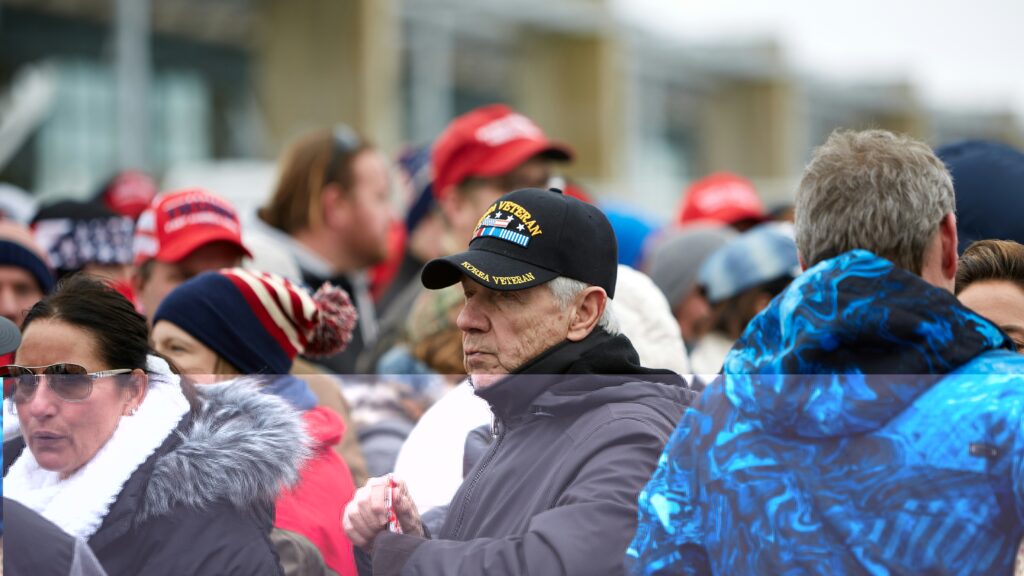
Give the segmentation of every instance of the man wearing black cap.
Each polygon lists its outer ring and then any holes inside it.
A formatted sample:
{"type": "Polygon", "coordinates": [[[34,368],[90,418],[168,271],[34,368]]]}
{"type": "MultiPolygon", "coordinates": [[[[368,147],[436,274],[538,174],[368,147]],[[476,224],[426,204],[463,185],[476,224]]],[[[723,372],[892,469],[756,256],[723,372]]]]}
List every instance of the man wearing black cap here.
{"type": "Polygon", "coordinates": [[[437,289],[461,282],[467,300],[457,322],[463,333],[465,365],[478,395],[488,401],[494,415],[493,440],[454,497],[445,522],[436,538],[426,535],[405,485],[398,479],[372,478],[347,507],[343,524],[353,543],[372,553],[373,574],[602,574],[619,572],[630,531],[635,530],[637,494],[654,467],[660,451],[690,398],[680,378],[668,371],[642,368],[631,342],[619,333],[608,299],[614,295],[617,266],[615,238],[608,220],[597,208],[556,192],[525,188],[502,196],[480,218],[467,251],[428,262],[421,277],[426,288],[437,289]],[[405,534],[388,531],[386,495],[405,534]]]}

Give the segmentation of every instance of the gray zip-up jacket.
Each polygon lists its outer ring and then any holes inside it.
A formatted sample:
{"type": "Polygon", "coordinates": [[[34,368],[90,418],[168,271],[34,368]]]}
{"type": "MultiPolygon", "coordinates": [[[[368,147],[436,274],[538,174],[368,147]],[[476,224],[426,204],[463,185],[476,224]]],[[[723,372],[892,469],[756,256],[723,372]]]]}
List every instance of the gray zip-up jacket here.
{"type": "Polygon", "coordinates": [[[430,575],[584,575],[621,574],[623,555],[637,524],[637,495],[653,471],[661,451],[692,395],[680,378],[670,372],[642,369],[629,339],[599,331],[578,343],[565,342],[547,351],[518,372],[477,393],[491,404],[495,419],[491,446],[470,473],[456,494],[437,540],[383,532],[374,541],[373,574],[430,575]]]}

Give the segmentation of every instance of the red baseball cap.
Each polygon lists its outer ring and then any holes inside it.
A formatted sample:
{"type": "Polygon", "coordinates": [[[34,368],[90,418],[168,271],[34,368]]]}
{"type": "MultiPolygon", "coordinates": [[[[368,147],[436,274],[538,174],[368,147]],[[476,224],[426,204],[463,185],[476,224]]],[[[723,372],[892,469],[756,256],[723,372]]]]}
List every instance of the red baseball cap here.
{"type": "Polygon", "coordinates": [[[110,180],[100,193],[100,197],[105,205],[115,213],[135,219],[148,207],[157,193],[157,186],[152,178],[141,172],[129,170],[120,173],[110,180]]]}
{"type": "Polygon", "coordinates": [[[236,211],[228,201],[202,189],[186,189],[157,195],[149,207],[141,214],[137,223],[133,243],[134,261],[137,266],[150,258],[165,262],[172,263],[180,261],[197,249],[213,242],[225,242],[235,245],[246,256],[252,256],[241,240],[241,227],[236,211]]]}
{"type": "Polygon", "coordinates": [[[569,161],[573,156],[572,150],[566,145],[551,141],[533,121],[503,104],[494,104],[475,109],[454,119],[438,138],[433,147],[431,161],[433,172],[433,194],[439,199],[450,186],[457,185],[470,176],[487,177],[499,176],[511,171],[533,157],[540,155],[554,160],[569,161]]]}
{"type": "Polygon", "coordinates": [[[730,173],[721,172],[709,175],[691,184],[684,196],[677,220],[680,225],[702,220],[708,220],[729,225],[745,220],[765,221],[768,217],[763,205],[751,181],[730,173]]]}

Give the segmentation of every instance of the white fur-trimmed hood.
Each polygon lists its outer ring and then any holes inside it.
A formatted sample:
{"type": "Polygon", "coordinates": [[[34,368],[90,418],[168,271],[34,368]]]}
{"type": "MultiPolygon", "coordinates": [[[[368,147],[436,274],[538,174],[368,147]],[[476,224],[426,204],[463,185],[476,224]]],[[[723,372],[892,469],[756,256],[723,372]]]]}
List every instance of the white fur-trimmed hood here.
{"type": "Polygon", "coordinates": [[[225,383],[199,387],[203,405],[182,437],[182,443],[156,461],[140,510],[135,519],[136,523],[165,514],[178,504],[201,510],[218,501],[227,501],[243,512],[256,504],[272,504],[284,486],[293,486],[298,480],[300,470],[309,453],[309,439],[298,411],[278,397],[261,393],[253,380],[242,379],[225,383]]]}

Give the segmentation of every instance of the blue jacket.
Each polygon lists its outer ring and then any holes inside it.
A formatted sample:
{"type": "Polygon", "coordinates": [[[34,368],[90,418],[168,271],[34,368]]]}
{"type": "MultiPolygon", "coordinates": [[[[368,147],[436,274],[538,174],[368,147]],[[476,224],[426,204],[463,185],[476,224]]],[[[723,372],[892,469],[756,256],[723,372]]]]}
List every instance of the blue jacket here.
{"type": "Polygon", "coordinates": [[[625,561],[631,574],[809,574],[1009,574],[1024,525],[1024,357],[1013,353],[1010,340],[989,322],[960,305],[952,295],[866,251],[852,251],[809,269],[754,319],[725,361],[724,375],[708,387],[696,408],[687,411],[660,458],[659,466],[639,498],[639,526],[625,561]]]}

